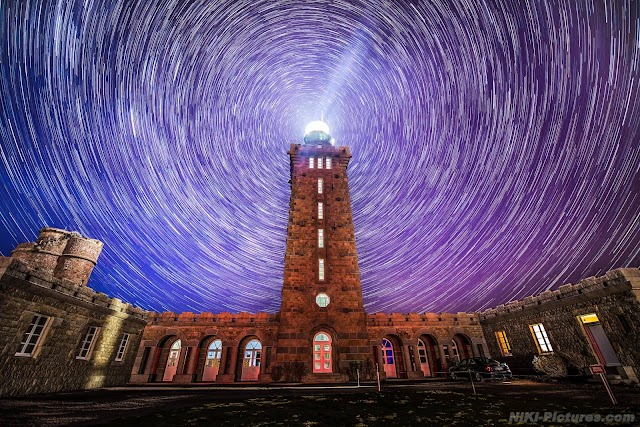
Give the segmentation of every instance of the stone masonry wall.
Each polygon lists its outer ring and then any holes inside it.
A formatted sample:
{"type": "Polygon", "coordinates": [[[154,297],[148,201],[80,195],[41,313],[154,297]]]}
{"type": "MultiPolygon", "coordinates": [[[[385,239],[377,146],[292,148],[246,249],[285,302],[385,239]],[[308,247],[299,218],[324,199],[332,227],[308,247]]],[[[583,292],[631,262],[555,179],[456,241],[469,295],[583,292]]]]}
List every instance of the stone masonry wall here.
{"type": "Polygon", "coordinates": [[[606,334],[622,365],[620,374],[633,380],[640,371],[640,269],[618,269],[609,272],[604,276],[585,279],[574,285],[565,285],[554,291],[550,291],[491,309],[480,314],[480,320],[492,355],[508,364],[515,373],[532,374],[532,358],[540,353],[528,325],[542,323],[547,333],[554,352],[565,359],[576,368],[588,371],[588,365],[598,363],[597,359],[578,316],[593,313],[597,315],[606,334]],[[511,346],[512,356],[503,356],[499,348],[495,333],[504,330],[511,346]]]}
{"type": "Polygon", "coordinates": [[[140,339],[145,325],[144,311],[68,280],[59,279],[42,271],[35,271],[14,258],[2,257],[0,261],[0,351],[0,396],[6,396],[85,389],[106,386],[124,385],[128,382],[140,339]],[[50,317],[50,325],[41,338],[35,352],[29,357],[15,355],[35,313],[50,317]],[[102,328],[96,339],[93,352],[89,360],[80,360],[76,358],[89,326],[96,326],[102,328]],[[113,361],[124,332],[130,335],[123,361],[113,361]]]}

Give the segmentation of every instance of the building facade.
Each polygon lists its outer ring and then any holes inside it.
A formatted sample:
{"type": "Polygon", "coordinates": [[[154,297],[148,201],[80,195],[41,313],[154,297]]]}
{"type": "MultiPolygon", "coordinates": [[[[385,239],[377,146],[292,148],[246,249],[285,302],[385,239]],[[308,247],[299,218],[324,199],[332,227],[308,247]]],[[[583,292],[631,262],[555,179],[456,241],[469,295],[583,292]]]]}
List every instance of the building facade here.
{"type": "Polygon", "coordinates": [[[289,151],[291,192],[281,305],[279,313],[200,314],[151,313],[139,350],[131,380],[138,383],[215,381],[221,383],[244,381],[270,382],[275,381],[341,382],[356,378],[357,372],[372,378],[377,368],[383,378],[419,378],[444,374],[448,365],[461,356],[489,355],[477,314],[418,314],[366,314],[364,310],[347,173],[351,153],[347,146],[333,147],[326,124],[316,123],[316,127],[308,128],[303,144],[291,144],[289,151]]]}
{"type": "Polygon", "coordinates": [[[46,228],[41,231],[37,242],[18,245],[10,257],[0,257],[0,379],[0,396],[76,390],[124,384],[128,381],[145,323],[145,312],[121,301],[96,292],[85,286],[102,248],[101,242],[62,230],[46,228]]]}
{"type": "Polygon", "coordinates": [[[508,364],[515,373],[533,374],[532,361],[534,357],[555,355],[567,368],[567,373],[578,375],[589,373],[589,365],[603,365],[611,379],[637,383],[640,364],[640,270],[635,268],[613,270],[601,277],[585,279],[574,285],[565,285],[554,291],[548,291],[480,313],[480,321],[492,355],[508,364]]]}
{"type": "Polygon", "coordinates": [[[375,379],[444,377],[449,366],[464,358],[484,356],[505,360],[515,373],[533,374],[533,357],[555,355],[579,372],[586,372],[591,364],[602,364],[610,375],[621,380],[637,382],[640,364],[640,269],[621,269],[502,306],[479,313],[368,313],[364,311],[347,174],[351,153],[347,146],[333,146],[325,124],[321,123],[306,133],[304,143],[290,145],[291,192],[281,305],[277,313],[150,313],[85,287],[102,248],[102,243],[67,231],[50,228],[42,229],[37,242],[18,245],[10,257],[0,258],[0,356],[4,362],[0,367],[0,396],[71,390],[136,383],[171,383],[296,382],[323,383],[375,379]]]}

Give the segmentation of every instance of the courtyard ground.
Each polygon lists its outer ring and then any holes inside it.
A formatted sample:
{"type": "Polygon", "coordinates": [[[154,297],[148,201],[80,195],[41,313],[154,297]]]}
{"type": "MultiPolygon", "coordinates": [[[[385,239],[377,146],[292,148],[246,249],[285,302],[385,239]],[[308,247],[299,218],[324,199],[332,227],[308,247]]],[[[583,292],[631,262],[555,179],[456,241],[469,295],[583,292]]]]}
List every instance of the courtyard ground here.
{"type": "Polygon", "coordinates": [[[565,422],[560,418],[566,414],[633,415],[636,419],[628,423],[612,421],[611,425],[640,425],[640,388],[614,386],[614,392],[619,402],[617,406],[612,405],[601,384],[573,384],[541,383],[523,380],[515,380],[509,383],[491,382],[476,384],[477,394],[473,394],[470,382],[383,383],[381,393],[374,384],[361,387],[263,387],[163,386],[125,387],[0,399],[0,426],[116,425],[121,426],[244,425],[253,426],[389,426],[439,425],[478,426],[509,425],[511,412],[540,412],[538,422],[530,423],[535,415],[521,419],[528,425],[603,425],[600,421],[565,422]],[[542,420],[544,412],[556,414],[556,422],[542,420]]]}

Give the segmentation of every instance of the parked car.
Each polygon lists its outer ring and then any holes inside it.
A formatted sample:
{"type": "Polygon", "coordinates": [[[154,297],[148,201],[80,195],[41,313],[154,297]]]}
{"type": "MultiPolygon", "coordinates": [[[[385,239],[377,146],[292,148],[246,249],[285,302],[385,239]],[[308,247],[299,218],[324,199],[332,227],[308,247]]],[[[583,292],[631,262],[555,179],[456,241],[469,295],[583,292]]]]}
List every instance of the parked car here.
{"type": "Polygon", "coordinates": [[[498,378],[503,379],[508,378],[512,378],[512,373],[506,363],[502,363],[498,361],[484,357],[462,359],[459,363],[449,368],[449,375],[451,379],[456,380],[460,378],[468,378],[472,377],[475,381],[481,382],[485,379],[492,378],[498,378]]]}

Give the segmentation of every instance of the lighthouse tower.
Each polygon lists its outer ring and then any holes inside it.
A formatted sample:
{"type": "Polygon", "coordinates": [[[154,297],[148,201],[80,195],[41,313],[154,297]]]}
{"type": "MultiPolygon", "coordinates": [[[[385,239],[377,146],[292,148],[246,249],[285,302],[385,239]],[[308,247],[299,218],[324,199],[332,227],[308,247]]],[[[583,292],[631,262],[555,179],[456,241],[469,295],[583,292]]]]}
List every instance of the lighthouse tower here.
{"type": "Polygon", "coordinates": [[[290,145],[291,194],[277,350],[277,363],[302,362],[307,368],[306,381],[315,382],[339,381],[341,372],[353,362],[361,362],[372,356],[366,327],[347,175],[347,169],[351,154],[347,146],[334,146],[327,124],[319,121],[310,123],[305,130],[304,143],[290,145]]]}

